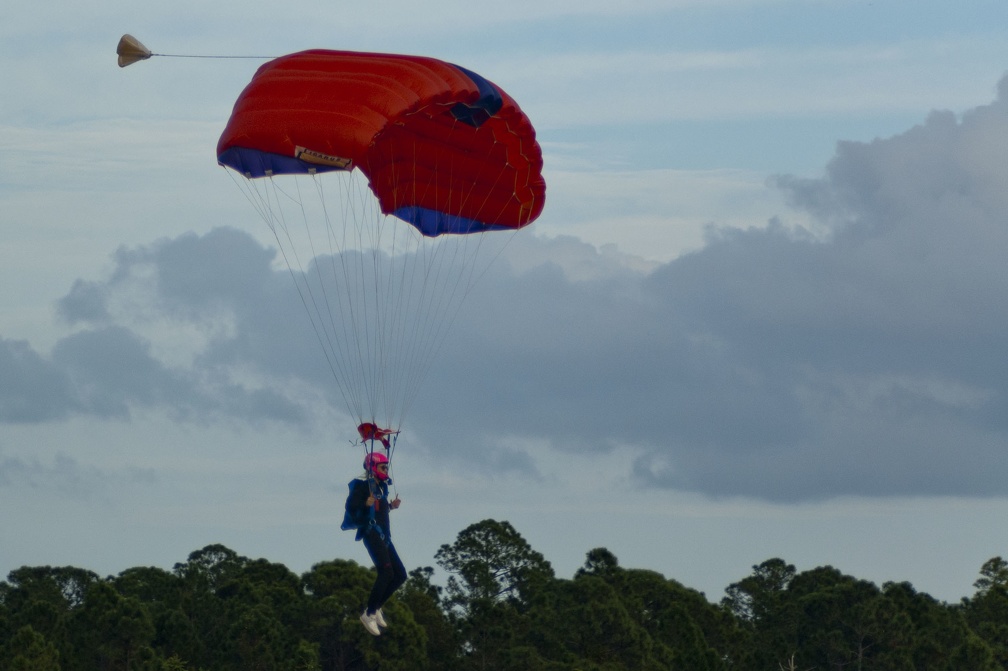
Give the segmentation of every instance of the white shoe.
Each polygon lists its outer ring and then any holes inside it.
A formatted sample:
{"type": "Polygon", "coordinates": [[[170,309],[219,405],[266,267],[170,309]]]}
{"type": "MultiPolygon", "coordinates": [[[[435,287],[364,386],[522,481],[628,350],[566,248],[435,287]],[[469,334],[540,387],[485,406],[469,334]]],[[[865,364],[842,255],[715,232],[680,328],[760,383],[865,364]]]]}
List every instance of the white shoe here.
{"type": "Polygon", "coordinates": [[[378,626],[376,615],[368,615],[367,610],[359,617],[365,629],[374,636],[379,636],[381,633],[378,626]]]}
{"type": "Polygon", "coordinates": [[[386,628],[389,626],[383,616],[383,613],[381,607],[374,613],[374,618],[377,625],[382,628],[386,628]]]}

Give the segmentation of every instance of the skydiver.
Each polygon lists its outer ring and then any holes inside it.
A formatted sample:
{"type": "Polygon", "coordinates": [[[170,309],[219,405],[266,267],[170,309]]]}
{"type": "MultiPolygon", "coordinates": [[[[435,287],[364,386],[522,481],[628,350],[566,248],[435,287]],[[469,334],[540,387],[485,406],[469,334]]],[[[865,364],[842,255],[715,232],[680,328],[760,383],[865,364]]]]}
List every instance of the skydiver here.
{"type": "Polygon", "coordinates": [[[382,612],[382,607],[392,595],[407,580],[407,572],[392,542],[390,530],[389,512],[399,507],[401,501],[397,494],[393,500],[388,500],[388,486],[391,482],[388,471],[389,465],[388,459],[383,453],[371,451],[366,457],[364,463],[364,473],[348,483],[349,492],[346,502],[344,519],[341,528],[345,530],[356,530],[355,540],[363,542],[378,573],[368,599],[366,607],[360,618],[366,630],[373,635],[380,635],[380,628],[388,627],[382,612]]]}

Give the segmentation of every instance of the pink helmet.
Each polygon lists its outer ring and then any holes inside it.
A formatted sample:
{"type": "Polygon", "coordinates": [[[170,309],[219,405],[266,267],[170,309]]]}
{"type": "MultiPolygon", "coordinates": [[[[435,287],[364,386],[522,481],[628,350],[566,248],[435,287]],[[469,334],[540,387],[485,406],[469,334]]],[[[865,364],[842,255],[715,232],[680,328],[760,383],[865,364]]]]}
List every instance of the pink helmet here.
{"type": "Polygon", "coordinates": [[[388,464],[389,460],[385,455],[379,452],[370,452],[365,458],[363,466],[366,472],[375,476],[378,480],[383,481],[389,477],[387,470],[383,472],[376,470],[376,467],[381,464],[388,464]]]}

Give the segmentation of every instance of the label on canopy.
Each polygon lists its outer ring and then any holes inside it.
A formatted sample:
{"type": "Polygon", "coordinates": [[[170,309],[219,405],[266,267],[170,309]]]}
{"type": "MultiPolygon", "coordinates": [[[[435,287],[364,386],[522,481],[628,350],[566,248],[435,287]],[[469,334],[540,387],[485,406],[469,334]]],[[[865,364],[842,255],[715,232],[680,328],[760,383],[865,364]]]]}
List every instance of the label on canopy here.
{"type": "Polygon", "coordinates": [[[295,157],[305,162],[320,165],[347,170],[352,168],[352,159],[330,155],[300,146],[295,147],[295,157]]]}

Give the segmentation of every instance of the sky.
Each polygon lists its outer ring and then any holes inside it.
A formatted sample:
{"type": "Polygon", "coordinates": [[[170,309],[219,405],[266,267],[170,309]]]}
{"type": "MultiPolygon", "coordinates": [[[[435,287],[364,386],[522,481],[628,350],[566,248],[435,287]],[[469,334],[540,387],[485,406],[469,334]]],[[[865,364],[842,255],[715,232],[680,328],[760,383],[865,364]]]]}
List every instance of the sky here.
{"type": "Polygon", "coordinates": [[[825,564],[878,584],[900,580],[949,603],[970,596],[984,561],[1008,554],[1008,366],[1004,355],[1008,325],[1008,161],[1008,6],[1002,1],[703,0],[470,3],[220,2],[130,3],[112,0],[97,8],[61,1],[11,7],[0,32],[0,454],[0,577],[23,565],[74,565],[108,576],[141,564],[169,568],[211,542],[302,571],[337,556],[367,563],[366,552],[339,528],[347,483],[361,468],[353,427],[305,334],[309,326],[269,234],[213,152],[232,105],[262,59],[155,58],[120,70],[114,46],[128,32],[159,54],[270,57],[314,47],[421,54],[464,65],[507,89],[533,122],[543,151],[548,202],[538,222],[514,237],[468,297],[403,429],[394,457],[395,487],[404,504],[393,517],[395,539],[408,568],[433,565],[436,549],[482,518],[508,520],[562,577],[571,577],[592,548],[608,547],[625,567],[655,570],[716,600],[766,558],[780,557],[804,571],[825,564]]]}

